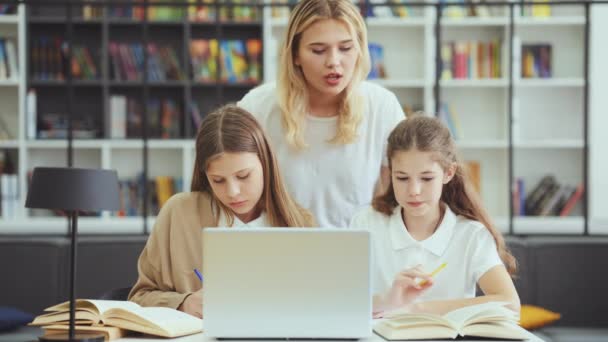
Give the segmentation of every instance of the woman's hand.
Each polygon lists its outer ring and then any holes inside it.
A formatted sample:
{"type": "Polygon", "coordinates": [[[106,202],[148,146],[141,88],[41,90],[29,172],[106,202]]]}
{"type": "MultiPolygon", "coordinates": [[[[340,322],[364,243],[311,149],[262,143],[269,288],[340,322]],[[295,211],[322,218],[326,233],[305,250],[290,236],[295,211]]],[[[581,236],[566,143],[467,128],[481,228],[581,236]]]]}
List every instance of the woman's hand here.
{"type": "Polygon", "coordinates": [[[427,273],[423,272],[419,265],[415,267],[401,272],[396,275],[392,285],[388,292],[383,297],[378,304],[378,307],[374,309],[375,317],[385,311],[399,308],[410,307],[414,300],[420,296],[425,291],[433,285],[432,277],[427,273]],[[425,280],[427,281],[421,285],[420,283],[425,280]]]}
{"type": "Polygon", "coordinates": [[[202,301],[203,295],[202,293],[203,289],[200,290],[191,294],[187,296],[182,304],[178,308],[178,310],[189,314],[202,319],[202,301]]]}

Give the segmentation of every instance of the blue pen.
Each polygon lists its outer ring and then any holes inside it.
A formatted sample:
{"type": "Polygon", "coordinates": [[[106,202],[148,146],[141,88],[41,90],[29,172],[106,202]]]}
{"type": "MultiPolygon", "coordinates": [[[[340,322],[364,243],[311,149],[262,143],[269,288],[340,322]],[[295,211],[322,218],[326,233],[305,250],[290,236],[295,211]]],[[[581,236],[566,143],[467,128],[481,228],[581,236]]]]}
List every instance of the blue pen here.
{"type": "Polygon", "coordinates": [[[203,277],[201,273],[195,268],[194,271],[196,275],[202,283],[203,280],[203,277]]]}

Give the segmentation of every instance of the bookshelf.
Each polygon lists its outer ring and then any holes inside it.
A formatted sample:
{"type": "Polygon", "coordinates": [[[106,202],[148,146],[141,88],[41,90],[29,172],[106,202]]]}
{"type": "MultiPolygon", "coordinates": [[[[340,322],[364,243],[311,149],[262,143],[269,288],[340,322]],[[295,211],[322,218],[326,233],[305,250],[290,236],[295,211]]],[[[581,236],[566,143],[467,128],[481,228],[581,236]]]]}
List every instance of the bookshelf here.
{"type": "MultiPolygon", "coordinates": [[[[464,158],[481,164],[481,194],[492,216],[505,233],[512,221],[515,234],[582,234],[585,219],[580,204],[569,217],[511,216],[511,179],[523,178],[526,187],[533,186],[551,170],[560,182],[576,185],[584,180],[584,151],[589,146],[589,232],[608,234],[608,219],[602,195],[608,188],[605,178],[608,168],[600,150],[608,141],[603,129],[608,123],[602,114],[608,106],[604,94],[608,86],[605,63],[607,51],[601,39],[608,21],[608,5],[595,5],[592,10],[590,59],[592,71],[590,75],[589,141],[584,134],[583,104],[585,99],[584,41],[585,15],[583,6],[569,5],[552,6],[551,16],[544,18],[523,16],[519,5],[514,5],[514,31],[510,32],[508,6],[492,6],[488,16],[453,18],[445,14],[442,18],[439,44],[435,32],[435,6],[411,6],[407,17],[366,17],[370,41],[383,45],[387,78],[370,80],[391,89],[405,107],[436,114],[436,103],[446,103],[457,116],[457,143],[464,158]],[[498,66],[492,78],[436,79],[436,46],[451,42],[499,42],[498,66]],[[550,43],[552,47],[552,78],[521,78],[521,44],[550,43]],[[511,76],[508,63],[510,56],[514,59],[511,76]],[[439,99],[434,98],[437,80],[439,99]],[[514,49],[509,52],[511,33],[514,49]]],[[[200,39],[262,39],[260,78],[265,82],[276,79],[277,49],[288,24],[285,16],[273,16],[274,7],[264,6],[259,17],[252,21],[193,21],[186,10],[181,16],[149,21],[146,25],[139,19],[126,18],[108,7],[85,18],[83,6],[73,6],[74,45],[87,48],[98,70],[95,77],[73,79],[75,117],[91,118],[98,130],[91,138],[73,140],[73,166],[116,168],[121,179],[133,179],[142,171],[144,157],[149,161],[148,179],[163,175],[181,179],[182,189],[188,189],[194,162],[194,125],[188,104],[196,104],[202,115],[219,104],[240,99],[256,82],[225,83],[215,79],[208,81],[195,80],[190,59],[190,41],[200,39]],[[141,138],[112,138],[111,114],[112,98],[116,96],[142,100],[145,94],[150,98],[168,99],[177,105],[178,133],[165,140],[151,136],[145,145],[141,138]],[[145,35],[159,46],[169,46],[174,51],[184,77],[161,80],[143,79],[116,80],[110,47],[111,42],[135,44],[142,42],[145,35]]],[[[0,37],[8,35],[18,43],[20,73],[18,79],[0,80],[1,117],[7,121],[12,138],[0,140],[0,149],[12,159],[19,183],[15,216],[0,218],[0,233],[65,233],[65,219],[23,209],[29,172],[35,166],[63,166],[67,164],[67,141],[63,139],[32,139],[27,102],[29,89],[36,89],[37,116],[52,112],[64,112],[69,85],[64,80],[35,78],[32,57],[33,44],[42,36],[66,36],[65,9],[51,5],[20,5],[16,14],[0,16],[0,37]]],[[[141,233],[144,221],[141,217],[115,217],[104,212],[100,217],[84,217],[79,222],[84,233],[141,233]]],[[[152,227],[154,215],[149,211],[148,228],[152,227]]]]}
{"type": "MultiPolygon", "coordinates": [[[[206,7],[205,18],[194,5],[186,7],[150,6],[145,22],[143,8],[121,5],[107,7],[88,5],[74,5],[72,9],[72,64],[67,63],[66,49],[69,38],[66,9],[60,4],[36,4],[20,5],[18,14],[12,17],[0,17],[0,38],[5,25],[14,25],[14,36],[19,37],[21,54],[19,61],[24,71],[20,80],[0,80],[0,96],[5,110],[20,111],[8,117],[11,132],[15,132],[15,139],[0,139],[0,149],[10,152],[11,160],[19,160],[18,179],[20,184],[16,199],[15,212],[0,218],[0,233],[65,233],[67,220],[45,211],[24,209],[28,174],[34,166],[66,166],[68,162],[68,143],[61,129],[67,108],[66,99],[71,89],[73,93],[73,167],[116,168],[120,180],[130,180],[136,184],[135,196],[141,195],[141,175],[146,157],[148,161],[147,178],[152,181],[163,175],[174,179],[174,191],[188,190],[194,161],[194,138],[197,126],[191,106],[196,106],[198,118],[222,103],[236,101],[262,80],[264,70],[249,68],[252,61],[262,65],[262,56],[255,60],[250,54],[246,56],[245,76],[219,68],[202,80],[193,63],[192,42],[219,40],[214,61],[218,66],[224,49],[247,49],[249,40],[256,40],[261,50],[262,22],[260,16],[250,11],[237,17],[237,6],[227,9],[206,7]],[[115,117],[117,98],[124,99],[122,130],[116,138],[115,117]],[[145,144],[142,137],[143,103],[147,103],[148,125],[157,124],[148,128],[148,139],[145,144]],[[143,43],[147,35],[147,44],[154,44],[162,67],[151,66],[154,55],[149,45],[143,43]],[[148,72],[144,78],[142,50],[148,46],[148,72]],[[167,129],[165,133],[165,113],[169,106],[173,107],[167,129]],[[139,124],[131,132],[131,114],[138,117],[139,124]],[[113,55],[111,44],[122,48],[118,59],[113,55]],[[71,84],[67,79],[68,64],[72,72],[71,84]],[[221,17],[208,13],[220,9],[221,17]],[[161,103],[156,107],[149,103],[156,100],[161,103]],[[10,107],[5,104],[9,99],[15,104],[10,107]],[[55,138],[44,138],[43,133],[55,138]]],[[[109,212],[82,218],[81,231],[91,233],[142,233],[144,219],[140,216],[117,217],[109,212]]],[[[148,206],[147,227],[152,227],[156,211],[148,206]]]]}
{"type": "MultiPolygon", "coordinates": [[[[441,20],[440,35],[435,35],[436,15],[435,6],[410,6],[408,17],[381,17],[377,12],[366,18],[369,43],[378,43],[384,47],[383,63],[388,77],[372,80],[394,91],[403,105],[430,113],[437,113],[436,102],[441,106],[445,103],[457,114],[457,143],[464,159],[481,163],[481,195],[492,216],[503,232],[509,232],[511,221],[511,179],[522,178],[528,192],[549,172],[554,173],[559,182],[575,186],[584,181],[584,156],[586,147],[584,133],[584,44],[585,14],[583,6],[569,5],[552,6],[550,17],[534,17],[529,15],[518,5],[514,5],[514,32],[511,32],[509,6],[488,6],[486,16],[451,17],[445,8],[441,20]],[[436,68],[434,63],[437,44],[441,47],[448,42],[498,42],[498,68],[491,77],[444,78],[441,73],[438,79],[439,101],[435,97],[436,68]],[[523,44],[532,44],[539,42],[552,45],[552,78],[521,78],[521,50],[523,44]],[[513,59],[512,75],[509,75],[509,62],[511,55],[513,59]],[[509,51],[509,41],[513,38],[513,51],[509,51]]],[[[580,202],[569,216],[513,216],[513,232],[517,234],[582,234],[584,229],[583,209],[580,202]]],[[[285,32],[287,21],[284,17],[268,9],[265,13],[264,38],[267,46],[277,46],[285,32]]],[[[266,81],[272,81],[277,73],[272,62],[276,57],[274,51],[266,51],[266,81]]],[[[594,139],[589,145],[601,144],[600,139],[594,139]]]]}

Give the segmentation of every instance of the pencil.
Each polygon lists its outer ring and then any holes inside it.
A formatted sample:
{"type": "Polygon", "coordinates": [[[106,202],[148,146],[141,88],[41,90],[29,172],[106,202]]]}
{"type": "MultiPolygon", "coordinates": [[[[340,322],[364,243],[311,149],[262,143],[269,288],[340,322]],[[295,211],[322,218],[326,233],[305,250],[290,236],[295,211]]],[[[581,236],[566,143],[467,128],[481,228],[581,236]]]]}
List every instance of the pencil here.
{"type": "MultiPolygon", "coordinates": [[[[430,276],[433,277],[437,274],[443,269],[444,269],[447,264],[445,261],[444,263],[443,263],[430,273],[430,276]]],[[[421,286],[425,285],[428,281],[429,280],[424,279],[417,284],[420,286],[421,286]]]]}

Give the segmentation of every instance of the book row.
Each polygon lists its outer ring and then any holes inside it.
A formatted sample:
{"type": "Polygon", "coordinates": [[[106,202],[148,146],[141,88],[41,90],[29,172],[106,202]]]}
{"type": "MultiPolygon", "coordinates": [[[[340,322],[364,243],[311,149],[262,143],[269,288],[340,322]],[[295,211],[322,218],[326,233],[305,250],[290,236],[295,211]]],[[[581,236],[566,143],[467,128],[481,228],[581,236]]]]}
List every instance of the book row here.
{"type": "MultiPolygon", "coordinates": [[[[255,7],[256,1],[248,1],[230,0],[231,6],[221,6],[221,3],[229,2],[221,0],[217,1],[207,0],[188,0],[189,6],[166,6],[167,3],[174,2],[177,4],[183,4],[185,0],[150,0],[147,12],[147,19],[151,21],[179,21],[187,17],[189,21],[196,22],[208,22],[215,21],[218,17],[217,13],[219,12],[219,21],[225,21],[248,22],[260,20],[261,16],[261,10],[255,7]],[[246,2],[255,6],[244,6],[233,5],[246,2]],[[163,5],[154,5],[155,2],[163,2],[163,5]]],[[[106,13],[111,18],[120,18],[138,20],[143,20],[146,14],[143,6],[133,5],[108,5],[106,13]]],[[[82,6],[82,15],[83,19],[98,19],[103,17],[103,10],[104,6],[88,4],[82,6]]]]}

